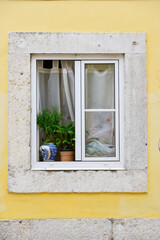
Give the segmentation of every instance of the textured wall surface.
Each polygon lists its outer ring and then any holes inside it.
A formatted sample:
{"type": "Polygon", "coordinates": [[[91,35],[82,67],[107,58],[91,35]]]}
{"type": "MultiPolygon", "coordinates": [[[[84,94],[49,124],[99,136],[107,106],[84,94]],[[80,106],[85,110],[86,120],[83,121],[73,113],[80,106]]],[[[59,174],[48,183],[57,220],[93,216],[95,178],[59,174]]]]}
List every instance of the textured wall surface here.
{"type": "MultiPolygon", "coordinates": [[[[147,188],[147,136],[147,128],[146,113],[147,109],[146,102],[146,33],[41,33],[10,33],[9,38],[9,71],[8,75],[9,79],[8,95],[9,115],[9,157],[8,190],[12,192],[146,192],[147,188]],[[60,54],[64,53],[71,54],[83,53],[88,54],[92,53],[99,54],[103,52],[103,54],[114,53],[124,54],[124,65],[123,69],[125,77],[121,83],[122,88],[121,92],[123,115],[122,119],[124,127],[121,133],[121,143],[124,153],[121,157],[124,158],[125,171],[70,171],[69,173],[64,171],[33,171],[30,169],[31,161],[31,142],[31,126],[32,124],[30,116],[32,112],[32,97],[30,93],[31,89],[31,80],[36,82],[36,79],[31,79],[31,74],[30,70],[31,62],[31,54],[36,53],[40,54],[44,53],[49,54],[56,53],[60,54]],[[17,146],[20,143],[24,146],[17,151],[17,146]]],[[[35,148],[34,143],[32,147],[35,148]]]]}
{"type": "Polygon", "coordinates": [[[0,239],[11,240],[60,240],[122,240],[160,240],[160,230],[159,232],[160,224],[160,219],[47,219],[43,220],[33,219],[31,220],[12,220],[0,221],[0,239]]]}
{"type": "Polygon", "coordinates": [[[11,240],[67,240],[111,240],[112,225],[110,220],[104,219],[98,219],[100,220],[92,219],[46,219],[44,220],[25,220],[19,221],[15,220],[11,221],[0,221],[0,239],[11,240]]]}
{"type": "Polygon", "coordinates": [[[160,238],[160,230],[159,232],[160,226],[160,219],[119,219],[121,220],[117,220],[113,221],[113,240],[159,240],[160,238]]]}

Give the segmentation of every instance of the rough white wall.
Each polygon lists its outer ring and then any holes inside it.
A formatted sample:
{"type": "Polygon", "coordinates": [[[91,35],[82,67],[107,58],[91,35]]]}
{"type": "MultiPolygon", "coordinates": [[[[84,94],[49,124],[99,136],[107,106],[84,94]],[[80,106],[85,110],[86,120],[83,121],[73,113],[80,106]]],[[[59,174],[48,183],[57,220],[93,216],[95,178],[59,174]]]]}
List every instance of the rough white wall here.
{"type": "Polygon", "coordinates": [[[48,219],[44,220],[22,220],[0,221],[0,239],[9,240],[107,240],[111,239],[111,222],[106,219],[99,219],[98,221],[95,219],[48,219]]]}
{"type": "Polygon", "coordinates": [[[0,221],[0,239],[3,240],[160,240],[160,219],[42,219],[31,219],[29,220],[10,220],[0,221]]]}
{"type": "Polygon", "coordinates": [[[160,238],[160,219],[122,219],[118,220],[114,220],[113,223],[113,232],[112,237],[113,235],[113,240],[159,240],[160,238]]]}

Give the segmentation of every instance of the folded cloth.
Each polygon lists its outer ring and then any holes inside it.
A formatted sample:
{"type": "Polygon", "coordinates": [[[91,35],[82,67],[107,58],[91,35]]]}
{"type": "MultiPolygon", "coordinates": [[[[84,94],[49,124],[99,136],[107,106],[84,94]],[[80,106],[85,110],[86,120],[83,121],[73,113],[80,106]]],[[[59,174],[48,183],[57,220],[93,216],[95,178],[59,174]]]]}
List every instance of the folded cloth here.
{"type": "Polygon", "coordinates": [[[93,139],[91,143],[90,141],[90,143],[86,145],[86,154],[99,156],[103,156],[108,154],[111,155],[109,154],[114,154],[115,152],[115,146],[110,144],[105,143],[101,143],[99,140],[95,139],[93,139]]]}

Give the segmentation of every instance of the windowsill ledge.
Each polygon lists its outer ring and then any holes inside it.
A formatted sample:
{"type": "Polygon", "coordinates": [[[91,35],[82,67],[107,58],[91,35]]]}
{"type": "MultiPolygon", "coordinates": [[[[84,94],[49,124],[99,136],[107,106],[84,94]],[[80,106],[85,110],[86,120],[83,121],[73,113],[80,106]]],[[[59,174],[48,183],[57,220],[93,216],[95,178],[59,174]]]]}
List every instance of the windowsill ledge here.
{"type": "Polygon", "coordinates": [[[58,161],[60,162],[37,162],[34,164],[32,166],[31,170],[45,170],[56,171],[73,170],[77,171],[75,170],[125,170],[124,166],[122,163],[118,162],[80,162],[76,161],[70,162],[64,162],[58,161]]]}

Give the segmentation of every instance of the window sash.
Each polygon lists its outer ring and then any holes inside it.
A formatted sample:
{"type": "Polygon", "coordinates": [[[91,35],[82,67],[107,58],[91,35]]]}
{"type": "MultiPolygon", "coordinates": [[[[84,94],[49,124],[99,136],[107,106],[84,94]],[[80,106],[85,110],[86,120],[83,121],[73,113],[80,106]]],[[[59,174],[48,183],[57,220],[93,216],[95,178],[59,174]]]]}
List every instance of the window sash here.
{"type": "Polygon", "coordinates": [[[119,86],[118,67],[118,60],[107,60],[103,61],[98,60],[94,61],[81,61],[81,78],[82,98],[82,109],[81,107],[82,115],[82,147],[81,145],[82,151],[82,161],[92,161],[90,162],[99,161],[118,161],[120,160],[119,155],[119,86]],[[114,112],[115,114],[115,127],[116,139],[115,143],[116,147],[116,156],[114,157],[86,157],[85,154],[85,113],[87,112],[114,112]],[[85,106],[85,64],[114,64],[115,68],[115,109],[86,109],[85,106]]]}

